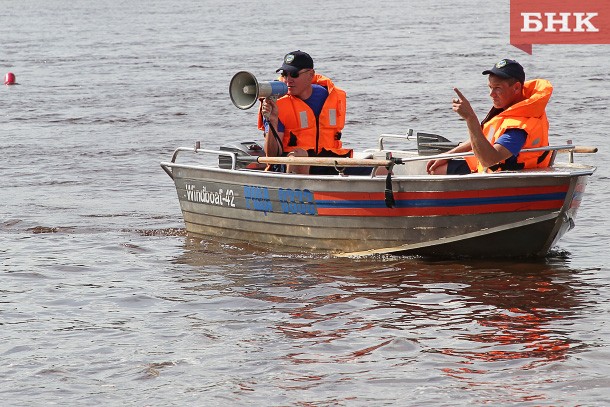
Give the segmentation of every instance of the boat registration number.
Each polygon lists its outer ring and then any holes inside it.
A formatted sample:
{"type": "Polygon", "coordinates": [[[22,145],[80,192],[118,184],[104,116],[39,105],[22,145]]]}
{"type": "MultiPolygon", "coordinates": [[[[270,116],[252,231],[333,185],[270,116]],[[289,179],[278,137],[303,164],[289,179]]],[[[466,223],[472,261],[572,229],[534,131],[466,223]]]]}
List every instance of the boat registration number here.
{"type": "Polygon", "coordinates": [[[243,201],[240,194],[230,187],[215,185],[194,185],[186,182],[184,198],[188,201],[210,205],[232,208],[239,208],[267,213],[276,213],[310,215],[317,215],[317,209],[313,192],[307,189],[302,189],[272,188],[244,185],[243,190],[243,201]]]}
{"type": "MultiPolygon", "coordinates": [[[[315,215],[316,211],[314,196],[312,192],[306,189],[302,190],[298,189],[287,189],[281,188],[277,190],[277,200],[280,204],[280,208],[281,213],[290,214],[315,215]]],[[[244,186],[244,196],[246,203],[246,209],[266,212],[274,212],[273,207],[273,201],[271,198],[269,189],[266,187],[248,186],[244,186]]]]}

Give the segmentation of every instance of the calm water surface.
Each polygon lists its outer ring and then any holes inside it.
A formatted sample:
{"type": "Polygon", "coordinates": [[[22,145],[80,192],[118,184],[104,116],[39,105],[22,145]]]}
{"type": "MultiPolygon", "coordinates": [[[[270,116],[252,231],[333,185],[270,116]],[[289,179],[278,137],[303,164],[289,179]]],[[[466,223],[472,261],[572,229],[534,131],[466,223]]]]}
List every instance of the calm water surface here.
{"type": "Polygon", "coordinates": [[[610,302],[606,202],[610,199],[607,138],[610,133],[608,46],[535,46],[532,57],[508,45],[508,6],[473,0],[459,3],[400,1],[279,2],[167,1],[104,2],[31,0],[0,8],[0,74],[15,72],[19,85],[0,88],[0,139],[3,155],[0,190],[0,398],[8,406],[89,405],[266,405],[281,406],[461,405],[604,406],[610,402],[610,302]],[[576,156],[578,162],[599,166],[590,182],[575,226],[546,259],[533,262],[437,261],[406,257],[343,259],[307,254],[298,255],[217,240],[195,240],[186,236],[173,183],[159,166],[179,146],[203,145],[214,149],[224,142],[261,138],[255,128],[256,112],[236,110],[228,96],[228,84],[235,71],[249,70],[262,80],[271,80],[283,54],[298,48],[312,53],[319,71],[331,77],[348,92],[348,121],[344,135],[348,144],[359,149],[373,146],[379,133],[405,133],[410,127],[439,133],[457,141],[465,137],[465,126],[449,108],[453,85],[461,88],[481,116],[489,108],[485,78],[480,73],[504,56],[521,60],[529,76],[547,77],[556,87],[548,110],[554,142],[598,146],[598,154],[576,156]]]}

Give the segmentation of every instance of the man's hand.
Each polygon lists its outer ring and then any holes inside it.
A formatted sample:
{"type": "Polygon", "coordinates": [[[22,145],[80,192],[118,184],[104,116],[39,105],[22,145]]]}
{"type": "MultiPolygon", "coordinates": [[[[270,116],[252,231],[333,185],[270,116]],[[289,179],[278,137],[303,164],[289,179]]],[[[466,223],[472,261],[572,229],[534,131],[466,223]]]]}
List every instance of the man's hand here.
{"type": "Polygon", "coordinates": [[[273,123],[277,123],[279,111],[276,102],[271,98],[266,98],[262,99],[262,106],[261,111],[264,117],[273,123]]]}
{"type": "Polygon", "coordinates": [[[458,98],[454,98],[452,102],[452,109],[461,116],[465,120],[471,119],[473,117],[477,117],[470,103],[467,98],[463,95],[459,89],[455,88],[453,89],[456,93],[458,98]]]}
{"type": "MultiPolygon", "coordinates": [[[[435,170],[440,167],[445,166],[446,166],[449,161],[448,159],[437,159],[435,160],[431,160],[427,162],[426,170],[428,174],[433,175],[435,175],[435,170]]],[[[446,169],[445,169],[438,174],[442,175],[446,174],[446,169]]]]}

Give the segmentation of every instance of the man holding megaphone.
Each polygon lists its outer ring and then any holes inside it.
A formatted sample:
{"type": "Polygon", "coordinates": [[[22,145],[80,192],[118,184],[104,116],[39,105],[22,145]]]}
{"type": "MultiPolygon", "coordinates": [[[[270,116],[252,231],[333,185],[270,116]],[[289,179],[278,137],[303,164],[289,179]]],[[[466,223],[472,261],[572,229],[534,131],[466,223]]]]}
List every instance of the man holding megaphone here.
{"type": "MultiPolygon", "coordinates": [[[[282,66],[276,70],[288,87],[288,93],[275,101],[271,98],[266,98],[262,101],[259,116],[259,129],[264,131],[265,139],[265,153],[269,156],[352,157],[352,150],[342,148],[341,135],[345,123],[346,103],[346,93],[334,85],[330,79],[315,72],[312,58],[305,52],[298,50],[285,55],[282,66]]],[[[288,166],[285,171],[304,174],[323,174],[336,171],[330,167],[288,166]]]]}

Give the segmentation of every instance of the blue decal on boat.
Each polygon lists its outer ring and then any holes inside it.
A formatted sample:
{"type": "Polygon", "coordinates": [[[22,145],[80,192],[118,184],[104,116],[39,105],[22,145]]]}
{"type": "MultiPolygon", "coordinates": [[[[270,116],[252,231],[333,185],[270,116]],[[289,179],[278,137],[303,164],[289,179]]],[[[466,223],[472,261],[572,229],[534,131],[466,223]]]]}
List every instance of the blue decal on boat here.
{"type": "Polygon", "coordinates": [[[244,197],[246,205],[246,209],[264,212],[266,216],[266,214],[273,211],[273,206],[269,196],[268,188],[264,187],[250,186],[245,185],[244,188],[244,197]]]}
{"type": "Polygon", "coordinates": [[[316,215],[316,207],[313,193],[306,189],[302,190],[298,189],[293,190],[280,188],[278,191],[278,197],[281,207],[283,213],[292,214],[312,215],[316,215]]]}

